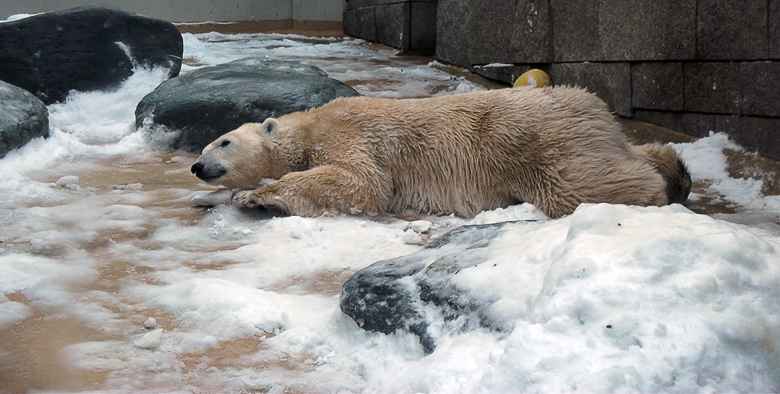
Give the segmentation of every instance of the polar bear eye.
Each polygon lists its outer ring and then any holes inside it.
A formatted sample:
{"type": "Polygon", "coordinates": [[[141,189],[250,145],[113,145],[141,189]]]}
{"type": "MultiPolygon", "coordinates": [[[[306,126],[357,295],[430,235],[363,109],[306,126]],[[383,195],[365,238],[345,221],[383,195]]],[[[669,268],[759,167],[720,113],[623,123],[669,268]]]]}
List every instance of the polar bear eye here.
{"type": "Polygon", "coordinates": [[[221,147],[225,147],[229,145],[231,141],[226,139],[222,141],[219,146],[221,147]]]}

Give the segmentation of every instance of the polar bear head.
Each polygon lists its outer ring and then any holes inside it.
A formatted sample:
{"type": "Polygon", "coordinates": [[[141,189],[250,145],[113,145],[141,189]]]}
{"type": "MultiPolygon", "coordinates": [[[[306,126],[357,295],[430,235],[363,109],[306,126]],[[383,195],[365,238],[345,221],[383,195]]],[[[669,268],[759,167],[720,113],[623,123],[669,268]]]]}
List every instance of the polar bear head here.
{"type": "Polygon", "coordinates": [[[262,178],[275,178],[280,175],[275,173],[275,167],[271,153],[274,149],[273,136],[278,133],[279,125],[277,119],[269,118],[262,123],[247,123],[238,128],[223,135],[204,148],[201,155],[191,167],[192,173],[202,180],[214,184],[236,189],[245,189],[256,188],[262,178]]]}

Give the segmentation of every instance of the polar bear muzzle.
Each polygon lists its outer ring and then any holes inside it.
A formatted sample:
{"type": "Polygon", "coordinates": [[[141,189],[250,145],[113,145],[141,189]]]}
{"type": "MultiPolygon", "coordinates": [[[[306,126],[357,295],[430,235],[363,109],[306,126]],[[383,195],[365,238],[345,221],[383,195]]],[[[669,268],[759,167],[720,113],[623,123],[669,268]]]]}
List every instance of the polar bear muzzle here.
{"type": "Polygon", "coordinates": [[[207,165],[202,162],[198,161],[192,165],[191,172],[196,175],[200,179],[210,183],[214,182],[225,174],[227,171],[224,167],[218,164],[214,165],[207,165]]]}

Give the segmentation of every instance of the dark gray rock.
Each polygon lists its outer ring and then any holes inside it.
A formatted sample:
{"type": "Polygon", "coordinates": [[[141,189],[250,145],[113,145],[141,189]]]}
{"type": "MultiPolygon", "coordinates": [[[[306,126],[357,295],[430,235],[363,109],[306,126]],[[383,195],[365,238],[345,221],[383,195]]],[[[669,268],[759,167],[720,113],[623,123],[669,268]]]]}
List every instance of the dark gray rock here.
{"type": "Polygon", "coordinates": [[[695,112],[729,114],[740,114],[742,107],[742,93],[740,73],[740,67],[739,63],[713,62],[697,62],[684,64],[685,91],[685,111],[695,112]]]}
{"type": "Polygon", "coordinates": [[[224,133],[250,122],[260,122],[269,117],[275,117],[320,106],[338,97],[359,95],[354,89],[339,81],[327,77],[325,72],[316,67],[293,61],[282,61],[263,58],[245,58],[218,66],[202,68],[163,83],[141,100],[136,109],[136,126],[153,129],[160,126],[180,133],[170,148],[199,152],[209,143],[224,133]]]}
{"type": "Polygon", "coordinates": [[[3,109],[0,113],[0,158],[4,157],[8,152],[22,146],[34,138],[48,135],[48,114],[46,106],[40,100],[30,93],[13,85],[0,81],[0,102],[3,109]]]}
{"type": "Polygon", "coordinates": [[[766,0],[744,0],[737,3],[730,0],[698,0],[697,13],[697,59],[710,60],[733,60],[768,59],[769,42],[767,20],[768,11],[766,0]]]}
{"type": "Polygon", "coordinates": [[[653,62],[651,63],[639,63],[632,65],[632,102],[634,108],[679,111],[683,110],[684,102],[683,90],[684,92],[683,68],[682,63],[672,62],[653,62]]]}
{"type": "Polygon", "coordinates": [[[685,60],[695,58],[696,26],[696,0],[599,0],[599,24],[600,57],[595,60],[610,61],[685,60]]]}
{"type": "Polygon", "coordinates": [[[780,118],[772,118],[741,116],[727,116],[717,115],[716,120],[715,131],[727,133],[734,141],[748,150],[756,152],[766,157],[776,160],[780,160],[780,144],[778,144],[778,132],[780,129],[780,118]]]}
{"type": "Polygon", "coordinates": [[[551,66],[548,74],[555,85],[570,85],[584,87],[595,94],[607,103],[610,108],[618,114],[624,116],[633,116],[631,104],[631,69],[629,63],[558,63],[551,66]]]}
{"type": "Polygon", "coordinates": [[[439,0],[438,4],[437,17],[436,59],[459,66],[467,68],[471,66],[471,62],[470,51],[472,38],[471,36],[470,21],[473,16],[471,4],[476,0],[439,0]]]}
{"type": "Polygon", "coordinates": [[[0,79],[30,91],[47,104],[63,100],[70,90],[85,91],[101,90],[117,86],[133,73],[134,65],[168,68],[170,76],[177,76],[180,70],[183,47],[181,35],[175,26],[168,22],[132,14],[116,9],[87,6],[38,15],[24,19],[0,24],[0,79]]]}
{"type": "Polygon", "coordinates": [[[507,222],[495,224],[459,227],[432,242],[424,249],[411,255],[378,262],[356,273],[342,287],[340,302],[341,310],[365,330],[389,334],[399,331],[410,332],[418,336],[426,352],[435,350],[437,333],[481,327],[500,332],[512,328],[505,327],[505,323],[490,318],[487,308],[495,301],[457,287],[451,279],[462,269],[482,264],[491,257],[490,244],[510,227],[524,225],[528,222],[507,222]]]}
{"type": "Polygon", "coordinates": [[[636,119],[662,126],[679,132],[698,137],[704,137],[708,135],[710,131],[715,131],[715,121],[716,115],[678,112],[672,112],[648,110],[635,110],[635,117],[636,119]]]}
{"type": "Polygon", "coordinates": [[[776,117],[780,116],[780,68],[780,62],[744,62],[740,64],[740,77],[741,81],[740,85],[743,93],[742,112],[745,115],[772,116],[776,117]]]}

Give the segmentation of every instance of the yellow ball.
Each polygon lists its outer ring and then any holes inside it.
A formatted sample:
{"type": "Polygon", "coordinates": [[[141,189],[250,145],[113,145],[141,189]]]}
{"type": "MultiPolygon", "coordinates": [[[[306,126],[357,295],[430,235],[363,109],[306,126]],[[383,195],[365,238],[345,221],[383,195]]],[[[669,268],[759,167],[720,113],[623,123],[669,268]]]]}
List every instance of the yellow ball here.
{"type": "Polygon", "coordinates": [[[543,71],[538,69],[532,69],[522,74],[513,85],[513,87],[523,86],[542,87],[551,85],[551,80],[549,76],[543,71]]]}

